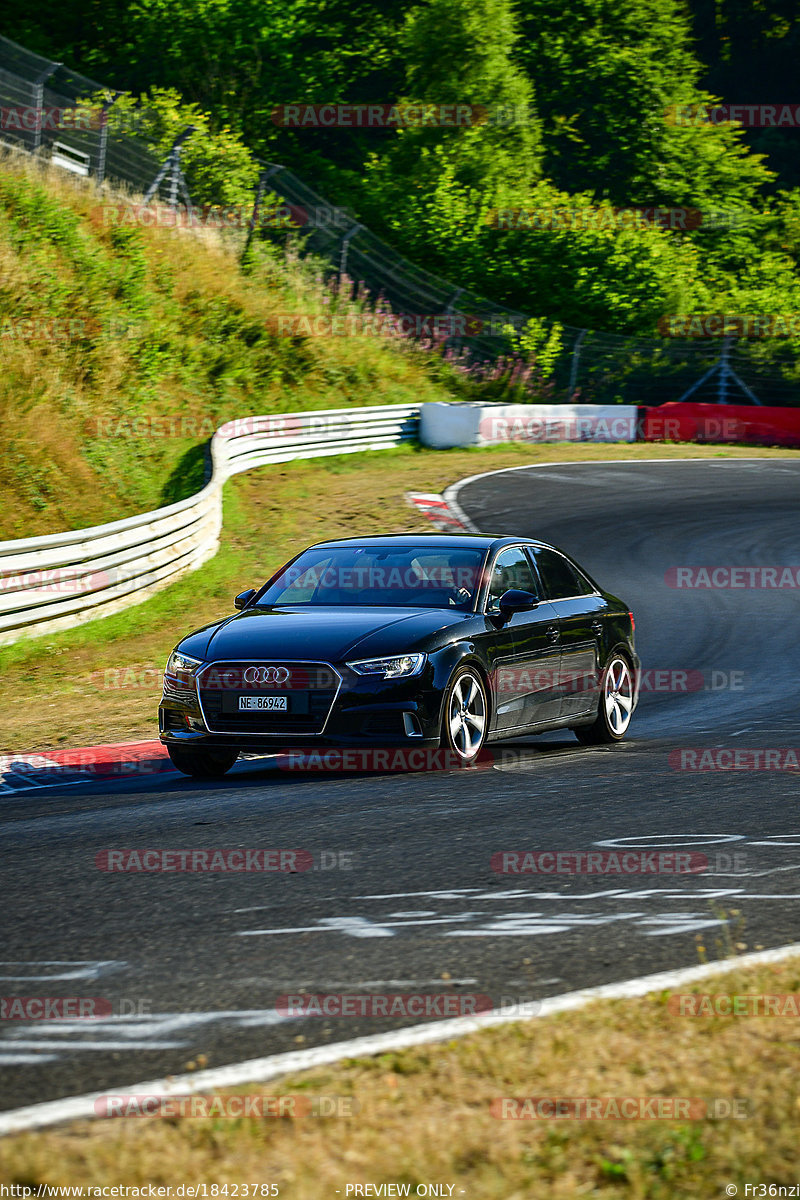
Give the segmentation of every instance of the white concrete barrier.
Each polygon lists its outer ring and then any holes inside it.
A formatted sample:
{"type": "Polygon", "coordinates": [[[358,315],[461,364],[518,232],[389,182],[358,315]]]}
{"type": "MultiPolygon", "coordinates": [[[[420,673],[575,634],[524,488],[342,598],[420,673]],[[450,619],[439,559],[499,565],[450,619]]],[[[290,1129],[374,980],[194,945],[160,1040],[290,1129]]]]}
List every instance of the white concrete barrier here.
{"type": "Polygon", "coordinates": [[[634,442],[637,437],[637,407],[628,405],[548,404],[513,405],[469,403],[437,403],[423,404],[420,415],[420,440],[423,445],[438,449],[499,444],[512,441],[537,442],[589,441],[594,442],[634,442]]]}

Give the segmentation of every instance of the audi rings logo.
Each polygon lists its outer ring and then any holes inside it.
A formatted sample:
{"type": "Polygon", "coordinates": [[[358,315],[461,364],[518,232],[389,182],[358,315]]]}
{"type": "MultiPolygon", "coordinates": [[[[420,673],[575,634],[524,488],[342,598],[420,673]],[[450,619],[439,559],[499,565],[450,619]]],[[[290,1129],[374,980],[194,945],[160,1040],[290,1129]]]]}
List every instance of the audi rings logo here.
{"type": "Polygon", "coordinates": [[[251,684],[272,684],[279,685],[285,683],[290,677],[290,672],[286,667],[280,666],[247,667],[243,673],[243,682],[251,684]]]}

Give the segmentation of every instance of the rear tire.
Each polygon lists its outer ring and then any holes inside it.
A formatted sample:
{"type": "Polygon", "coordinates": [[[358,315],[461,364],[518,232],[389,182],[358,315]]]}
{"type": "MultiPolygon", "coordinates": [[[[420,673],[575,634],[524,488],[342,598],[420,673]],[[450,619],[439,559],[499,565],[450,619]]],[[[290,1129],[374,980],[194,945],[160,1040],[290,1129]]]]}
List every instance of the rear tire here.
{"type": "Polygon", "coordinates": [[[238,759],[238,752],[225,750],[196,750],[168,745],[168,754],[174,766],[183,773],[194,778],[207,779],[221,778],[227,773],[238,759]]]}
{"type": "Polygon", "coordinates": [[[622,740],[626,735],[633,712],[633,677],[629,661],[621,654],[617,653],[612,656],[603,673],[601,684],[601,693],[598,708],[598,714],[593,724],[573,728],[577,740],[585,745],[609,744],[622,740]]]}

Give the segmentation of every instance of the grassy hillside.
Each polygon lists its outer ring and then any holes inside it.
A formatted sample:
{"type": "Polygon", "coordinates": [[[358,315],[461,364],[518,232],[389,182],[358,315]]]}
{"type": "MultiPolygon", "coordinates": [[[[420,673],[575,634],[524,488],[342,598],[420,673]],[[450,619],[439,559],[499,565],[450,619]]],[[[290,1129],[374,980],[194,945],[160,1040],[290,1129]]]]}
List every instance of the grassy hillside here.
{"type": "Polygon", "coordinates": [[[146,227],[110,219],[107,208],[121,200],[52,169],[47,174],[16,155],[0,161],[0,538],[17,538],[112,520],[190,495],[203,483],[203,444],[222,421],[251,414],[383,403],[407,403],[449,398],[435,361],[415,348],[369,337],[291,338],[270,333],[266,322],[278,313],[320,313],[337,304],[308,267],[286,261],[280,250],[261,247],[249,271],[240,269],[237,254],[241,241],[205,232],[146,227]]]}

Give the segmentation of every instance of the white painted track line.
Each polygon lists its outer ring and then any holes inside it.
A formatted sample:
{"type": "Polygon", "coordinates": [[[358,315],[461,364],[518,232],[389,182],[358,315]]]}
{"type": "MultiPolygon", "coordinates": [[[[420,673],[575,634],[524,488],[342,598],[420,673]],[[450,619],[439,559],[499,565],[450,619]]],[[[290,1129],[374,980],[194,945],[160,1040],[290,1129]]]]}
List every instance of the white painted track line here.
{"type": "Polygon", "coordinates": [[[76,1096],[0,1113],[0,1137],[70,1121],[96,1118],[95,1100],[110,1095],[145,1094],[149,1096],[185,1095],[208,1092],[214,1089],[264,1081],[356,1057],[364,1057],[465,1036],[487,1028],[545,1017],[561,1012],[579,1009],[595,1001],[636,998],[654,992],[678,987],[735,970],[779,962],[800,955],[800,942],[770,950],[743,955],[737,958],[652,974],[617,983],[581,990],[543,999],[535,1016],[521,1016],[518,1010],[502,1009],[465,1018],[455,1018],[357,1038],[313,1048],[249,1060],[214,1069],[76,1096]]]}

